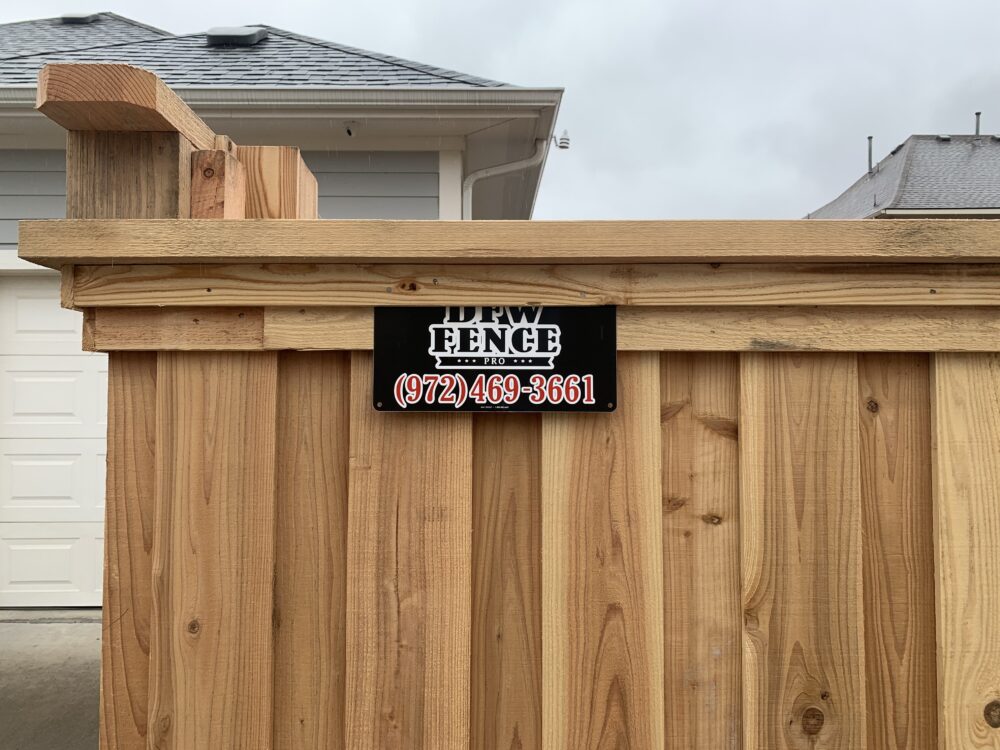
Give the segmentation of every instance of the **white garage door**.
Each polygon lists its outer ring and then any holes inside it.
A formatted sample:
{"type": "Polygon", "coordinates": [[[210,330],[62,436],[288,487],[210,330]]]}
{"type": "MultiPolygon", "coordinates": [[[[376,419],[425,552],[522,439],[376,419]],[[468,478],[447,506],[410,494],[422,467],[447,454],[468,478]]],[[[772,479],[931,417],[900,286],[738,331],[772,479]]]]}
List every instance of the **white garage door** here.
{"type": "Polygon", "coordinates": [[[104,495],[107,368],[107,356],[81,352],[81,314],[60,308],[58,275],[35,276],[0,275],[0,607],[29,606],[98,606],[101,602],[104,495]]]}

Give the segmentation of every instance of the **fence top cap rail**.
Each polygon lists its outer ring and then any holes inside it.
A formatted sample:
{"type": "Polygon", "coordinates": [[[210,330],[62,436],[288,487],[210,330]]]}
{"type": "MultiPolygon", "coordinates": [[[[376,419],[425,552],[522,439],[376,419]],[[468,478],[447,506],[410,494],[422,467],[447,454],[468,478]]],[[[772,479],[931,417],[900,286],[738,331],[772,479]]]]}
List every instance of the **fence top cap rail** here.
{"type": "Polygon", "coordinates": [[[168,86],[153,73],[131,65],[94,63],[57,63],[46,65],[39,73],[36,108],[49,118],[69,131],[132,131],[180,133],[198,149],[214,149],[215,133],[168,86]]]}
{"type": "Polygon", "coordinates": [[[609,264],[719,262],[832,263],[1000,263],[1000,222],[981,220],[748,221],[370,221],[253,220],[225,221],[167,219],[163,220],[68,220],[24,221],[20,223],[19,256],[26,260],[54,268],[69,264],[282,263],[436,263],[609,264]]]}

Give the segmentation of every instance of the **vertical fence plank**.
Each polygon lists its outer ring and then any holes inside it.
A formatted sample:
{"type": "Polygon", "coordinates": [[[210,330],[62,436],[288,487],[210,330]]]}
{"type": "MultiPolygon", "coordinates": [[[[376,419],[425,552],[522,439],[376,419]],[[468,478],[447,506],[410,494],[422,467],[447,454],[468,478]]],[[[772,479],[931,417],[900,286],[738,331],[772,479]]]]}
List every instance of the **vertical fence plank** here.
{"type": "Polygon", "coordinates": [[[940,721],[940,747],[944,750],[969,750],[1000,747],[1000,642],[995,633],[1000,617],[1000,596],[996,593],[1000,574],[1000,354],[939,354],[934,356],[933,384],[935,453],[934,466],[935,547],[937,568],[937,625],[940,721]]]}
{"type": "Polygon", "coordinates": [[[191,192],[191,218],[214,219],[240,219],[245,217],[245,203],[247,194],[245,169],[232,153],[225,149],[193,151],[192,157],[191,192]]]}
{"type": "Polygon", "coordinates": [[[68,132],[67,140],[67,218],[187,218],[190,214],[190,183],[192,145],[178,133],[132,132],[68,132]]]}
{"type": "Polygon", "coordinates": [[[371,405],[372,365],[370,352],[352,354],[350,487],[349,492],[347,606],[346,746],[352,749],[465,750],[469,745],[470,678],[472,433],[470,414],[393,414],[376,412],[371,405]]]}
{"type": "Polygon", "coordinates": [[[236,146],[236,155],[245,168],[247,192],[245,209],[247,218],[289,218],[314,219],[318,217],[318,192],[315,178],[305,165],[298,148],[282,146],[236,146]]]}
{"type": "Polygon", "coordinates": [[[866,675],[868,702],[868,746],[870,750],[920,750],[937,747],[936,651],[933,558],[927,552],[933,548],[933,513],[932,509],[929,357],[924,354],[859,354],[860,471],[863,514],[866,675]]]}
{"type": "Polygon", "coordinates": [[[276,548],[274,640],[274,746],[276,750],[338,750],[345,747],[343,735],[344,691],[347,502],[350,407],[350,354],[337,352],[319,353],[284,352],[279,355],[276,496],[276,548]]]}
{"type": "Polygon", "coordinates": [[[160,748],[267,748],[272,742],[272,605],[274,566],[274,482],[277,354],[273,353],[169,353],[159,353],[157,380],[157,460],[156,519],[153,552],[153,611],[150,712],[150,745],[160,748]]]}
{"type": "Polygon", "coordinates": [[[857,362],[854,354],[749,353],[741,356],[740,455],[744,624],[744,746],[754,748],[809,750],[827,747],[860,750],[866,747],[860,494],[858,472],[857,362]]]}
{"type": "Polygon", "coordinates": [[[109,359],[108,455],[115,458],[108,463],[104,562],[104,624],[102,638],[101,707],[100,712],[101,746],[107,748],[142,748],[146,747],[151,590],[151,568],[150,555],[153,533],[156,383],[156,354],[115,352],[109,359]]]}
{"type": "Polygon", "coordinates": [[[665,657],[665,715],[666,747],[675,750],[710,748],[714,750],[738,750],[741,746],[742,617],[740,603],[739,464],[738,441],[739,362],[737,354],[664,353],[661,362],[661,408],[662,436],[665,657]]]}
{"type": "Polygon", "coordinates": [[[475,415],[473,427],[473,562],[471,747],[475,750],[541,750],[541,525],[540,455],[541,415],[482,415],[475,415]]]}
{"type": "Polygon", "coordinates": [[[619,408],[612,414],[546,414],[543,419],[542,442],[543,612],[543,734],[545,747],[553,750],[622,747],[663,747],[663,602],[659,420],[659,355],[655,353],[620,353],[618,359],[619,408]]]}
{"type": "MultiPolygon", "coordinates": [[[[109,356],[108,466],[106,491],[100,735],[100,747],[133,750],[146,747],[149,674],[153,509],[156,355],[116,353],[109,356]]],[[[189,199],[191,144],[179,133],[149,133],[67,132],[67,189],[66,212],[67,218],[183,218],[189,215],[189,199]]],[[[63,303],[72,306],[73,268],[63,267],[63,303]]]]}

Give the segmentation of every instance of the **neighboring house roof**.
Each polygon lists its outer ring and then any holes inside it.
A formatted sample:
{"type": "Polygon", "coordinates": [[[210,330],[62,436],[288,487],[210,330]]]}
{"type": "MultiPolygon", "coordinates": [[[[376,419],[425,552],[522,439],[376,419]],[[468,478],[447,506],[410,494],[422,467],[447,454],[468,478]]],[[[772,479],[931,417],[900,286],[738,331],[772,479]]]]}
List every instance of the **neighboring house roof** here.
{"type": "Polygon", "coordinates": [[[871,174],[866,174],[835,199],[806,217],[812,219],[857,219],[874,217],[897,211],[909,213],[932,212],[936,214],[951,211],[965,213],[1000,209],[1000,136],[978,135],[943,136],[931,135],[912,135],[879,163],[871,174]]]}
{"type": "Polygon", "coordinates": [[[0,25],[0,60],[41,53],[82,49],[135,42],[172,36],[167,32],[111,13],[99,13],[93,22],[86,24],[67,24],[56,18],[33,20],[0,25]]]}
{"type": "Polygon", "coordinates": [[[171,87],[435,87],[504,87],[508,84],[308,37],[268,26],[268,37],[251,47],[208,46],[205,33],[176,36],[137,24],[109,13],[102,13],[93,24],[65,24],[54,18],[0,26],[0,86],[35,85],[38,72],[48,62],[112,62],[132,64],[153,71],[171,87]],[[4,42],[9,37],[19,53],[11,53],[4,42]]]}

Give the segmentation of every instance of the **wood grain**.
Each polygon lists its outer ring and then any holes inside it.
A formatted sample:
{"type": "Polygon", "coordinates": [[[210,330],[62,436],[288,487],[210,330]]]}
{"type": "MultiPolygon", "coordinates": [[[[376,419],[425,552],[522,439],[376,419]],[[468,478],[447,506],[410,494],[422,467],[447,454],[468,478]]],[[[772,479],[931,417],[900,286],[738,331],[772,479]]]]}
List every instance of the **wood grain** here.
{"type": "Polygon", "coordinates": [[[146,747],[149,668],[151,593],[151,553],[153,533],[156,401],[156,354],[116,353],[109,358],[108,431],[108,456],[107,477],[104,564],[101,690],[100,713],[100,744],[102,749],[141,750],[146,747]]]}
{"type": "Polygon", "coordinates": [[[298,180],[298,196],[295,219],[319,219],[318,196],[318,183],[316,178],[307,166],[299,153],[297,168],[298,180]]]}
{"type": "Polygon", "coordinates": [[[246,176],[244,166],[226,149],[196,150],[192,154],[191,191],[191,218],[214,219],[238,219],[245,218],[246,187],[246,176]]]}
{"type": "MultiPolygon", "coordinates": [[[[986,308],[886,309],[860,308],[769,309],[624,307],[618,309],[617,348],[623,351],[991,351],[1000,337],[1000,315],[986,308]]],[[[181,307],[175,308],[82,308],[91,311],[91,345],[102,351],[148,349],[191,350],[236,349],[361,350],[373,348],[372,307],[286,308],[181,307]]]]}
{"type": "Polygon", "coordinates": [[[66,213],[72,219],[147,219],[159,217],[173,220],[190,217],[190,177],[192,145],[183,137],[174,133],[68,132],[67,137],[67,188],[66,213]]]}
{"type": "Polygon", "coordinates": [[[1000,314],[989,308],[738,308],[691,308],[625,307],[618,310],[619,349],[665,351],[988,351],[996,349],[1000,340],[1000,314]]]}
{"type": "MultiPolygon", "coordinates": [[[[745,351],[771,350],[834,351],[917,351],[994,350],[1000,337],[1000,316],[985,308],[917,309],[826,308],[804,309],[697,309],[621,307],[617,312],[617,340],[619,351],[745,351]]],[[[266,308],[264,327],[265,348],[280,349],[370,349],[372,345],[372,308],[333,307],[329,308],[266,308]]]]}
{"type": "Polygon", "coordinates": [[[330,350],[371,350],[373,346],[373,308],[266,308],[264,315],[264,345],[266,349],[330,350]]]}
{"type": "Polygon", "coordinates": [[[81,266],[74,292],[85,306],[212,305],[232,306],[263,304],[271,306],[472,305],[524,305],[747,306],[995,306],[1000,305],[1000,265],[970,264],[781,264],[773,263],[586,265],[371,265],[320,263],[303,265],[279,264],[81,266]]]}
{"type": "Polygon", "coordinates": [[[471,747],[477,750],[538,750],[542,748],[541,652],[541,509],[540,464],[541,414],[475,415],[473,421],[473,575],[472,604],[471,747]]]}
{"type": "Polygon", "coordinates": [[[157,396],[156,518],[153,551],[153,589],[149,746],[160,748],[268,748],[272,741],[272,601],[274,577],[275,493],[276,353],[162,353],[158,355],[157,396]]]}
{"type": "MultiPolygon", "coordinates": [[[[105,532],[100,728],[100,747],[134,750],[147,747],[152,605],[152,548],[155,522],[156,354],[113,353],[108,362],[108,443],[105,503],[105,532]]],[[[175,219],[188,216],[191,143],[179,133],[103,132],[71,132],[67,134],[67,186],[66,211],[68,217],[118,219],[128,217],[175,219]]],[[[68,306],[73,306],[74,271],[62,273],[61,299],[68,306]]],[[[87,351],[93,348],[93,320],[85,320],[82,345],[87,351]]]]}
{"type": "Polygon", "coordinates": [[[767,262],[820,263],[995,263],[1000,261],[1000,225],[980,220],[929,220],[907,219],[870,221],[507,221],[290,221],[268,221],[211,225],[186,221],[80,222],[69,220],[27,221],[20,224],[19,257],[44,265],[130,263],[331,263],[517,263],[547,264],[767,262]]]}
{"type": "Polygon", "coordinates": [[[96,131],[117,132],[130,131],[179,133],[201,150],[213,148],[215,134],[182,100],[153,73],[130,65],[101,63],[55,63],[46,65],[39,73],[36,108],[68,131],[96,131]]]}
{"type": "Polygon", "coordinates": [[[741,356],[740,432],[741,516],[744,624],[744,745],[777,750],[858,749],[866,747],[865,655],[864,651],[860,493],[858,471],[857,357],[851,354],[756,354],[741,356]]]}
{"type": "Polygon", "coordinates": [[[739,363],[737,354],[703,354],[671,353],[662,355],[660,375],[660,407],[662,442],[662,510],[665,654],[665,707],[666,749],[704,748],[738,750],[742,747],[741,727],[742,615],[740,604],[739,464],[738,436],[739,363]]]}
{"type": "Polygon", "coordinates": [[[399,414],[376,412],[372,406],[372,362],[369,354],[352,354],[350,498],[348,528],[346,727],[346,747],[354,749],[465,750],[469,747],[471,606],[472,432],[469,414],[399,414]]]}
{"type": "Polygon", "coordinates": [[[278,362],[277,492],[274,612],[274,750],[344,749],[347,506],[350,421],[350,361],[347,353],[282,353],[278,362]]]}
{"type": "Polygon", "coordinates": [[[303,162],[298,148],[282,146],[237,146],[235,154],[244,167],[246,176],[246,217],[256,219],[314,219],[318,216],[316,181],[303,162]]]}
{"type": "Polygon", "coordinates": [[[92,351],[139,350],[264,350],[264,310],[260,308],[196,308],[94,308],[88,329],[92,351]]]}
{"type": "Polygon", "coordinates": [[[620,354],[618,364],[619,408],[613,414],[546,414],[543,418],[542,444],[543,696],[543,740],[545,748],[572,750],[592,748],[660,748],[664,743],[663,656],[662,541],[660,523],[659,372],[657,354],[620,354]]]}
{"type": "Polygon", "coordinates": [[[933,559],[926,552],[933,548],[929,358],[925,354],[859,354],[860,485],[863,514],[863,538],[866,669],[869,750],[914,750],[937,747],[934,574],[933,559]]]}
{"type": "Polygon", "coordinates": [[[992,630],[1000,619],[1000,601],[996,595],[996,582],[1000,573],[1000,374],[1000,355],[935,355],[933,365],[933,387],[935,550],[937,578],[937,623],[940,749],[945,750],[978,750],[984,748],[1000,748],[1000,648],[992,630]]]}

